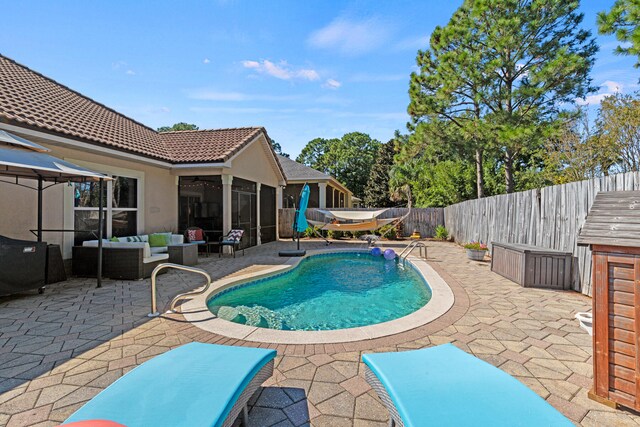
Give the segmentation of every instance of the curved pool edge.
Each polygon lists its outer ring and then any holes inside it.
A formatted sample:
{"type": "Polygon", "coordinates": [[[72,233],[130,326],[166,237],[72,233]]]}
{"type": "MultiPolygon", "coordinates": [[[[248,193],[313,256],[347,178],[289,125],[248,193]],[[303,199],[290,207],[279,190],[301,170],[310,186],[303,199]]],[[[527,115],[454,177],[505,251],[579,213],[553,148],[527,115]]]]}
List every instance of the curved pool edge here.
{"type": "Polygon", "coordinates": [[[282,344],[326,344],[369,340],[402,333],[430,323],[448,312],[455,302],[454,293],[441,276],[423,259],[409,255],[408,259],[431,288],[432,296],[428,303],[411,314],[389,321],[372,325],[345,329],[322,331],[286,331],[249,326],[214,317],[207,307],[207,302],[212,294],[243,283],[280,273],[296,267],[304,258],[320,254],[346,252],[359,252],[351,248],[337,249],[309,250],[305,257],[287,259],[281,264],[271,266],[257,273],[251,273],[218,280],[213,283],[209,292],[198,296],[182,304],[182,313],[186,320],[203,330],[230,338],[261,343],[282,344]]]}

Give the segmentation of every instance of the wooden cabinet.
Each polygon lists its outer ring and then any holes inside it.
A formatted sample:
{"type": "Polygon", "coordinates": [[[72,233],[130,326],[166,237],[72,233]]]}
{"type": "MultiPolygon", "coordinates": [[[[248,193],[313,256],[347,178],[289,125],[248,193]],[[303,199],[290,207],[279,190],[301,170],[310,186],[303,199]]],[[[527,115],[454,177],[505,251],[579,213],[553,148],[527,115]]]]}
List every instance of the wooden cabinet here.
{"type": "Polygon", "coordinates": [[[598,398],[638,410],[640,410],[640,356],[638,352],[638,341],[640,337],[640,248],[632,248],[593,245],[593,291],[594,333],[593,337],[594,349],[594,388],[592,393],[598,398]]]}

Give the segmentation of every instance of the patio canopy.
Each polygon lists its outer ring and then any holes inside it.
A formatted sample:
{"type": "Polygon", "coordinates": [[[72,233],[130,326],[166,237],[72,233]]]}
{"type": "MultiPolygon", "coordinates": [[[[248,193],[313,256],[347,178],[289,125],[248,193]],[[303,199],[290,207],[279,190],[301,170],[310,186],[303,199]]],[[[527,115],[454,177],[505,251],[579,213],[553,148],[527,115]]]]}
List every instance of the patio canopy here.
{"type": "Polygon", "coordinates": [[[40,179],[51,182],[81,182],[105,180],[111,180],[108,176],[95,172],[52,156],[46,153],[52,150],[0,129],[0,175],[28,179],[40,179]]]}
{"type": "MultiPolygon", "coordinates": [[[[99,195],[99,215],[98,238],[99,242],[98,261],[98,287],[101,282],[101,257],[103,212],[102,201],[102,188],[104,180],[112,180],[107,175],[101,174],[47,154],[51,150],[47,148],[0,129],[0,176],[14,178],[14,180],[4,182],[17,185],[37,191],[38,196],[37,219],[37,240],[42,242],[42,194],[43,190],[59,183],[76,182],[99,182],[100,186],[99,195]],[[37,180],[37,188],[20,182],[21,179],[37,180]],[[42,186],[45,181],[51,183],[46,187],[42,186]]],[[[73,230],[56,230],[60,232],[73,230]]]]}

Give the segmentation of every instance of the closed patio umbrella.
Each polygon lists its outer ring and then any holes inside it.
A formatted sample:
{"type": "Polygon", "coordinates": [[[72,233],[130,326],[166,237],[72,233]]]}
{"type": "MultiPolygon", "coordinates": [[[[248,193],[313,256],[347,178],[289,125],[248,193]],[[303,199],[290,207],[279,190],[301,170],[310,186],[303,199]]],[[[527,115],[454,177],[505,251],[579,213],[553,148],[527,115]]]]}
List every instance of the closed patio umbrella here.
{"type": "Polygon", "coordinates": [[[105,180],[112,180],[108,176],[82,167],[50,155],[50,150],[40,145],[0,129],[0,176],[15,178],[15,181],[2,181],[8,183],[36,190],[38,195],[37,220],[37,241],[42,242],[42,192],[47,188],[60,183],[77,182],[99,182],[98,239],[98,272],[97,276],[98,286],[101,286],[102,231],[103,225],[103,184],[105,180]],[[32,179],[37,180],[37,188],[21,183],[20,179],[32,179]],[[46,187],[42,186],[45,181],[51,183],[46,187]]]}
{"type": "Polygon", "coordinates": [[[300,250],[300,234],[306,231],[308,225],[305,214],[308,204],[310,194],[310,190],[309,186],[305,183],[301,191],[299,201],[299,206],[296,212],[296,215],[294,223],[294,227],[297,234],[297,250],[300,250]]]}

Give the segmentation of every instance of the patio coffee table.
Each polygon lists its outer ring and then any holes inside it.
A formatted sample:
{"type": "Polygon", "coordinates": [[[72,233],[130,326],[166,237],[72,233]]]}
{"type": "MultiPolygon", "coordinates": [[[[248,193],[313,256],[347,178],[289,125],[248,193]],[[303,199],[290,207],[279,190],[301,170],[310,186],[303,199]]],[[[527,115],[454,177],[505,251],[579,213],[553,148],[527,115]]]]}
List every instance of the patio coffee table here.
{"type": "Polygon", "coordinates": [[[194,243],[182,243],[184,244],[168,245],[169,262],[182,265],[192,266],[198,264],[198,245],[194,243]]]}

